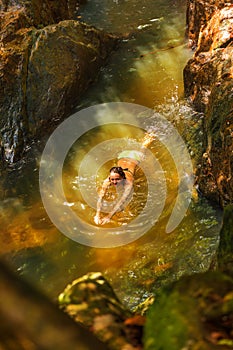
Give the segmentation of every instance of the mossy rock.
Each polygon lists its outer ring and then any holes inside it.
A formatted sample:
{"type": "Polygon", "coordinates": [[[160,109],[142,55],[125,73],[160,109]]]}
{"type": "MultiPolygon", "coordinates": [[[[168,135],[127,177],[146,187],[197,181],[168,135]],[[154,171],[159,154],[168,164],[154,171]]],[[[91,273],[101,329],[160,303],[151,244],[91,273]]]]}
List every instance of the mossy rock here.
{"type": "Polygon", "coordinates": [[[228,274],[229,274],[233,275],[233,205],[228,205],[224,210],[223,224],[220,233],[220,241],[217,255],[218,265],[219,270],[228,274]]]}
{"type": "Polygon", "coordinates": [[[145,319],[139,316],[135,316],[123,306],[115,294],[111,286],[100,272],[91,272],[75,280],[65,288],[65,289],[59,296],[58,300],[60,308],[66,313],[76,322],[83,325],[86,328],[95,334],[95,336],[108,346],[109,350],[141,350],[142,327],[145,319]]]}
{"type": "Polygon", "coordinates": [[[144,333],[144,350],[180,350],[182,349],[193,350],[233,349],[233,282],[232,278],[219,272],[206,272],[206,273],[185,277],[176,283],[168,287],[162,291],[159,297],[151,307],[148,313],[144,333]]]}

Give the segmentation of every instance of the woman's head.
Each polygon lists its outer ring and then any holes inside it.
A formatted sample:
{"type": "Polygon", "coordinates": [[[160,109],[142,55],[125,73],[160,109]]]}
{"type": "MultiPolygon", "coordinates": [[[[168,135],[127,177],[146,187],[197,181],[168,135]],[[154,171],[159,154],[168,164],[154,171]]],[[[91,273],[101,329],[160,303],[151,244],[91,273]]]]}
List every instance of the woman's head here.
{"type": "Polygon", "coordinates": [[[110,182],[114,185],[116,185],[121,181],[126,178],[125,174],[122,168],[123,167],[112,167],[110,170],[110,174],[109,178],[110,182]]]}

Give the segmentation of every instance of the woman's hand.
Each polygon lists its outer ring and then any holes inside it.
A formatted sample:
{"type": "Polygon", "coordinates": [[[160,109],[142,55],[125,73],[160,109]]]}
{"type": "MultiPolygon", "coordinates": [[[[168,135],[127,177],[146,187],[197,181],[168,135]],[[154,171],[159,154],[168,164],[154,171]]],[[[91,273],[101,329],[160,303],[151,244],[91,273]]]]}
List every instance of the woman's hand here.
{"type": "Polygon", "coordinates": [[[102,224],[102,220],[98,214],[96,214],[94,218],[94,221],[96,225],[101,225],[102,224]]]}
{"type": "Polygon", "coordinates": [[[110,222],[111,218],[108,216],[107,216],[101,220],[101,225],[103,225],[110,222]]]}
{"type": "Polygon", "coordinates": [[[100,218],[100,217],[97,213],[94,218],[94,221],[96,225],[103,225],[110,222],[111,218],[109,216],[103,217],[105,218],[100,218]]]}

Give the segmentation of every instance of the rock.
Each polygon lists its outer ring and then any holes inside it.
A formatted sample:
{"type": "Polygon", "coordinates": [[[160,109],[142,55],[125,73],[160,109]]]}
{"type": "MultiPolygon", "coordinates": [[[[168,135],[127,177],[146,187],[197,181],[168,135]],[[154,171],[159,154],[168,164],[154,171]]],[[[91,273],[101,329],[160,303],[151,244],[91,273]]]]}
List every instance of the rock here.
{"type": "MultiPolygon", "coordinates": [[[[44,24],[59,19],[64,15],[53,15],[50,21],[50,12],[55,12],[55,5],[60,8],[62,4],[55,1],[37,3],[50,8],[45,7],[45,13],[48,9],[48,20],[43,19],[37,20],[33,17],[29,17],[28,12],[25,8],[16,8],[1,14],[0,33],[1,37],[0,48],[0,77],[1,81],[0,90],[1,97],[0,106],[1,119],[0,123],[1,135],[2,159],[9,163],[13,163],[20,159],[31,138],[33,138],[43,131],[43,126],[47,130],[50,124],[52,129],[55,123],[69,114],[89,85],[96,79],[101,67],[105,64],[107,57],[114,48],[117,42],[117,38],[96,29],[74,20],[66,20],[37,29],[34,25],[43,20],[44,24]]],[[[36,2],[32,1],[30,12],[36,2]]],[[[19,7],[25,2],[21,0],[19,7]]],[[[69,17],[67,12],[63,17],[69,17]]]]}
{"type": "Polygon", "coordinates": [[[60,119],[68,114],[77,103],[83,93],[94,80],[100,68],[106,60],[110,51],[114,48],[115,39],[111,36],[103,33],[82,23],[70,20],[68,21],[63,21],[57,24],[46,27],[34,34],[34,42],[32,46],[28,62],[27,87],[27,112],[30,131],[35,130],[44,122],[54,119],[60,119]]]}
{"type": "Polygon", "coordinates": [[[224,206],[233,201],[233,179],[232,175],[233,165],[232,155],[233,151],[233,116],[232,112],[233,100],[233,48],[232,44],[233,30],[233,6],[229,6],[215,12],[205,28],[203,28],[200,34],[197,49],[193,57],[187,64],[184,70],[184,82],[185,94],[190,100],[196,110],[204,114],[203,133],[204,135],[202,157],[197,173],[197,182],[202,193],[208,198],[224,206]]]}
{"type": "Polygon", "coordinates": [[[217,255],[217,261],[218,269],[223,272],[233,276],[233,221],[233,205],[228,205],[224,210],[223,224],[220,233],[220,241],[218,250],[217,255]]]}
{"type": "Polygon", "coordinates": [[[144,333],[144,350],[179,350],[183,349],[188,350],[208,350],[219,349],[223,350],[232,349],[233,345],[233,280],[229,276],[216,272],[206,272],[206,273],[183,277],[177,282],[164,289],[151,307],[147,315],[144,333]]]}
{"type": "Polygon", "coordinates": [[[187,11],[186,15],[187,29],[186,33],[189,40],[189,47],[194,49],[196,48],[201,28],[207,24],[209,20],[212,16],[215,11],[224,7],[230,4],[232,2],[225,0],[187,0],[187,11]]]}
{"type": "Polygon", "coordinates": [[[0,0],[0,11],[12,13],[16,10],[23,10],[25,14],[30,20],[32,25],[36,27],[40,26],[45,26],[56,23],[62,20],[70,19],[74,19],[75,14],[77,6],[80,1],[74,0],[62,0],[58,1],[50,0],[30,0],[32,1],[24,0],[0,0]]]}
{"type": "Polygon", "coordinates": [[[93,272],[77,279],[65,288],[64,292],[60,294],[58,299],[60,307],[77,322],[80,323],[91,331],[112,350],[140,350],[141,348],[142,329],[144,322],[144,318],[140,316],[135,316],[123,306],[115,294],[110,285],[102,275],[100,272],[93,272]]]}

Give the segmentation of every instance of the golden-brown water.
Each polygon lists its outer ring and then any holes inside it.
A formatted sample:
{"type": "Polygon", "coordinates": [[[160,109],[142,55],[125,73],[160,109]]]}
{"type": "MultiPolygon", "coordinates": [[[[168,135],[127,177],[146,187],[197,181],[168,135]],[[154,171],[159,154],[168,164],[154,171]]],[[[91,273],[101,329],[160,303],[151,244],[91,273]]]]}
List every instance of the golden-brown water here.
{"type": "MultiPolygon", "coordinates": [[[[94,197],[96,190],[100,189],[104,180],[108,176],[110,167],[117,166],[117,156],[121,150],[129,149],[133,145],[138,146],[142,141],[145,131],[134,126],[121,124],[115,124],[93,129],[79,139],[73,146],[67,156],[63,174],[63,185],[67,201],[77,215],[91,225],[94,225],[94,218],[96,210],[96,201],[91,205],[88,204],[82,194],[85,187],[89,197],[94,197]],[[97,164],[98,168],[97,174],[93,174],[92,169],[96,160],[93,159],[85,163],[85,169],[86,177],[83,178],[80,173],[80,165],[84,158],[96,145],[100,145],[106,142],[106,137],[109,142],[104,144],[105,160],[103,164],[97,164]],[[108,160],[107,153],[111,152],[111,159],[108,160]]],[[[160,165],[155,171],[149,158],[145,166],[145,161],[140,164],[136,167],[134,186],[133,197],[124,210],[117,213],[113,217],[110,224],[104,227],[116,227],[120,225],[124,225],[137,217],[143,209],[148,199],[148,187],[147,178],[154,179],[154,184],[153,189],[159,205],[162,200],[162,191],[164,186],[168,192],[163,195],[171,207],[177,197],[178,177],[176,166],[171,155],[164,145],[160,142],[158,138],[155,138],[148,148],[160,165]]],[[[107,194],[109,202],[113,202],[117,199],[118,195],[115,188],[109,188],[107,194]]],[[[155,203],[153,203],[155,212],[156,208],[155,203]]]]}
{"type": "MultiPolygon", "coordinates": [[[[168,235],[165,229],[177,196],[178,179],[176,167],[170,153],[162,143],[156,140],[148,148],[161,164],[166,183],[166,200],[162,214],[146,234],[129,244],[113,248],[95,248],[77,243],[63,235],[50,220],[41,202],[38,181],[39,163],[43,142],[29,165],[9,174],[1,186],[2,199],[1,206],[1,252],[20,274],[40,287],[52,298],[56,297],[69,281],[89,271],[102,271],[111,282],[117,293],[131,307],[150,294],[152,285],[158,287],[187,273],[199,272],[208,268],[218,242],[218,234],[220,226],[220,213],[202,198],[193,198],[186,215],[178,227],[168,235]]],[[[182,71],[187,60],[192,54],[186,47],[184,36],[185,30],[185,1],[138,1],[134,0],[99,1],[95,0],[83,5],[79,14],[82,20],[108,31],[129,36],[112,56],[107,67],[102,70],[98,81],[83,97],[77,110],[94,104],[116,101],[135,103],[152,108],[169,120],[184,120],[188,122],[192,112],[182,99],[183,90],[182,71]]],[[[66,159],[63,175],[63,185],[67,200],[64,206],[71,205],[72,210],[92,225],[95,209],[86,204],[80,191],[79,165],[85,155],[94,147],[108,138],[115,137],[125,148],[133,141],[140,142],[144,133],[142,129],[122,124],[116,126],[108,125],[97,128],[87,133],[75,142],[66,159]]],[[[109,225],[121,226],[143,210],[148,194],[146,176],[154,177],[155,191],[159,192],[163,185],[159,171],[155,173],[148,168],[147,174],[139,167],[136,172],[134,205],[117,214],[109,225]]],[[[99,167],[96,186],[100,186],[103,179],[107,177],[109,168],[117,162],[114,157],[99,167]]],[[[88,186],[93,179],[87,179],[81,185],[88,186]]],[[[149,119],[146,129],[153,127],[153,121],[149,119]]],[[[117,157],[117,143],[113,152],[117,157]]],[[[158,204],[161,199],[158,193],[157,198],[158,204]]]]}

